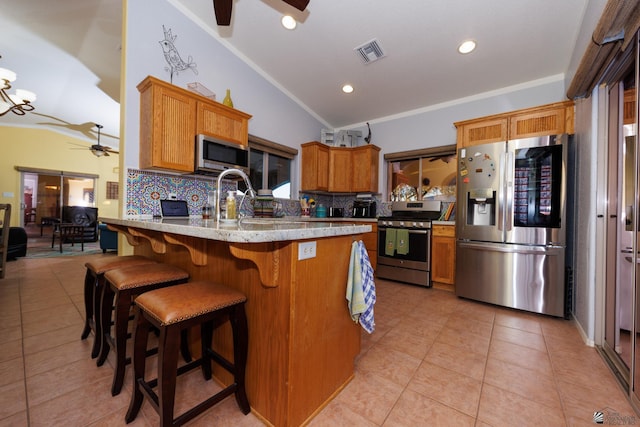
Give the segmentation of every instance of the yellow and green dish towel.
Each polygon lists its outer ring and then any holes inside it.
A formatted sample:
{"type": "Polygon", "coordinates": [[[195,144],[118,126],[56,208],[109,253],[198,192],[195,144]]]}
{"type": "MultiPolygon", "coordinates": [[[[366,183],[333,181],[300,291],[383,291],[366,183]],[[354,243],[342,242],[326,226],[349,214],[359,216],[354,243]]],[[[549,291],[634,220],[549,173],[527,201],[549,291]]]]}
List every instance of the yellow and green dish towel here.
{"type": "Polygon", "coordinates": [[[385,248],[385,254],[389,256],[393,256],[396,251],[401,255],[407,255],[409,252],[409,231],[406,229],[397,229],[390,228],[386,229],[385,248]]]}
{"type": "Polygon", "coordinates": [[[409,230],[405,229],[398,229],[396,232],[396,250],[398,254],[405,255],[409,254],[409,230]]]}

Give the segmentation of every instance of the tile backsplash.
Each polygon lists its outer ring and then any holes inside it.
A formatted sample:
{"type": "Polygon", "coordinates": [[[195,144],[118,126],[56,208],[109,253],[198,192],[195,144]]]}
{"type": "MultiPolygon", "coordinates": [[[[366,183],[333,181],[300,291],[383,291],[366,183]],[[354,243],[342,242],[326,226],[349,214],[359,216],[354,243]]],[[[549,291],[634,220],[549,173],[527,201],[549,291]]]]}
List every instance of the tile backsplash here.
{"type": "MultiPolygon", "coordinates": [[[[198,215],[207,201],[207,194],[211,191],[216,190],[217,178],[205,176],[183,176],[166,174],[159,172],[129,169],[127,175],[127,202],[126,211],[128,216],[145,215],[160,215],[160,200],[169,198],[169,196],[175,194],[177,199],[188,201],[190,215],[198,215]]],[[[317,203],[329,207],[343,208],[346,217],[351,216],[352,208],[355,195],[338,195],[316,194],[311,194],[317,203]]],[[[282,208],[279,214],[289,216],[300,216],[300,206],[297,199],[277,199],[282,208]]],[[[377,216],[390,215],[390,202],[382,202],[378,197],[377,206],[377,216]]],[[[237,181],[223,180],[223,192],[237,189],[237,181]]],[[[252,216],[254,212],[250,203],[244,203],[239,213],[252,216]]]]}

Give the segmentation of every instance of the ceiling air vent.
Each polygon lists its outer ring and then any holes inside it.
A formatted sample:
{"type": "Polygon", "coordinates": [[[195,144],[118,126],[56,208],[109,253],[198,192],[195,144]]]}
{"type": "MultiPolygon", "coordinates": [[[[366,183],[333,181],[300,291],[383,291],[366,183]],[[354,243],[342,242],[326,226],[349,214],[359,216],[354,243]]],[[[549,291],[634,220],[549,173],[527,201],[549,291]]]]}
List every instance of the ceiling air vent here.
{"type": "Polygon", "coordinates": [[[382,49],[378,41],[374,39],[358,47],[354,48],[358,55],[363,61],[365,64],[373,62],[385,56],[385,54],[382,49]]]}

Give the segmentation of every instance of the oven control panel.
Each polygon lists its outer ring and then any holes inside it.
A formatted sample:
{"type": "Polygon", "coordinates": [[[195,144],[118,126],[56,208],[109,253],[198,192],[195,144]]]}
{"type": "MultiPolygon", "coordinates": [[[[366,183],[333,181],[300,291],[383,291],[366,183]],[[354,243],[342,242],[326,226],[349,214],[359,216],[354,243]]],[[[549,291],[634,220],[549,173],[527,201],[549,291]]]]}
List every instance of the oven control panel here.
{"type": "Polygon", "coordinates": [[[413,220],[401,220],[385,219],[378,221],[378,226],[381,227],[402,228],[425,229],[431,229],[431,221],[413,220]]]}

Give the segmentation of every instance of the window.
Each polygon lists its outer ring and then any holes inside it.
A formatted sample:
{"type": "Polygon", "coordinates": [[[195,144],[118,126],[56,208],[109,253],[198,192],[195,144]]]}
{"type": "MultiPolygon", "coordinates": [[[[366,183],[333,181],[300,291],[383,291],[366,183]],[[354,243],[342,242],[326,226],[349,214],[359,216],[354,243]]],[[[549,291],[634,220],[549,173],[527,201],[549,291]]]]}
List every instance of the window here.
{"type": "Polygon", "coordinates": [[[106,186],[106,199],[118,199],[119,184],[120,183],[111,181],[107,181],[106,186]]]}
{"type": "MultiPolygon", "coordinates": [[[[250,159],[250,172],[249,177],[252,184],[255,189],[263,189],[267,188],[273,190],[274,197],[289,199],[291,198],[291,161],[299,151],[295,149],[249,135],[250,159]]],[[[243,190],[243,185],[239,185],[239,189],[243,190]]]]}
{"type": "Polygon", "coordinates": [[[384,155],[389,165],[388,190],[389,200],[417,200],[434,199],[447,201],[455,197],[457,164],[455,146],[442,147],[398,153],[391,153],[384,155]]]}

